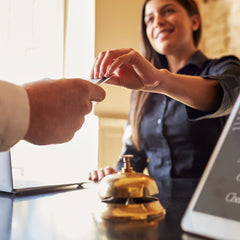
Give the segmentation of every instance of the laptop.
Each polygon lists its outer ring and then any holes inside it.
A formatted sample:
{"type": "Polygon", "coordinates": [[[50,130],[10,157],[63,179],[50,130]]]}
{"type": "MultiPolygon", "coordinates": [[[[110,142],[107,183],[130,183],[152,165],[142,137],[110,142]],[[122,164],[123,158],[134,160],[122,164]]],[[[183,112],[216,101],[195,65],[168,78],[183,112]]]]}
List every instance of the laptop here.
{"type": "Polygon", "coordinates": [[[240,240],[240,95],[239,95],[218,141],[215,147],[204,172],[185,212],[181,222],[181,226],[184,231],[191,234],[194,236],[200,236],[222,240],[240,240]]]}
{"type": "Polygon", "coordinates": [[[81,188],[84,183],[87,182],[79,178],[78,181],[70,179],[62,179],[58,177],[54,177],[50,180],[44,181],[44,179],[30,179],[15,175],[13,170],[12,163],[12,156],[11,151],[0,152],[0,192],[3,192],[15,194],[22,194],[47,191],[53,190],[81,188]]]}

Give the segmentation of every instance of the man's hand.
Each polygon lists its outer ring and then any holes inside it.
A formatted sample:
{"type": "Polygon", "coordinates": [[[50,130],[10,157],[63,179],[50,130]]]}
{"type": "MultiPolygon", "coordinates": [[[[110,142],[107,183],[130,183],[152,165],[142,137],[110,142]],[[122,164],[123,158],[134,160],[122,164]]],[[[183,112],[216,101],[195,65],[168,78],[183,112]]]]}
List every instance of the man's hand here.
{"type": "Polygon", "coordinates": [[[25,140],[37,145],[53,144],[66,142],[72,139],[76,131],[79,130],[84,122],[84,118],[86,114],[90,113],[92,106],[92,101],[101,102],[105,97],[105,91],[100,87],[82,79],[60,79],[58,80],[43,80],[26,84],[24,86],[28,94],[30,105],[30,121],[29,128],[24,138],[25,140]]]}

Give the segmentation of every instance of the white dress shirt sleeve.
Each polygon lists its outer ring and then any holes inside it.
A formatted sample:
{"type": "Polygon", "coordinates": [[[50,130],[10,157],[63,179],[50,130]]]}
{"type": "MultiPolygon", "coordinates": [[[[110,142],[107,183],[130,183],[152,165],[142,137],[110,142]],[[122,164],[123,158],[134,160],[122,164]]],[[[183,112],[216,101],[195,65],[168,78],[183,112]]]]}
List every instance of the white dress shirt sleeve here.
{"type": "Polygon", "coordinates": [[[25,89],[21,86],[20,86],[0,80],[0,151],[5,151],[9,149],[21,139],[24,137],[28,129],[30,118],[30,107],[27,93],[25,89]]]}

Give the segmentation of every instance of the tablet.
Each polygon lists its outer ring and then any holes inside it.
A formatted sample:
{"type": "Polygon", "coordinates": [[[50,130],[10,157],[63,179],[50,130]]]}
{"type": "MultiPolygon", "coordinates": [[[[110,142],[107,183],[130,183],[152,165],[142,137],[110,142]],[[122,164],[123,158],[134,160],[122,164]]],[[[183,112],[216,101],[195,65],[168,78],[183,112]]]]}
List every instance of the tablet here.
{"type": "Polygon", "coordinates": [[[181,221],[181,226],[184,231],[206,237],[223,240],[240,240],[240,95],[239,95],[231,113],[222,132],[201,178],[181,221]]]}

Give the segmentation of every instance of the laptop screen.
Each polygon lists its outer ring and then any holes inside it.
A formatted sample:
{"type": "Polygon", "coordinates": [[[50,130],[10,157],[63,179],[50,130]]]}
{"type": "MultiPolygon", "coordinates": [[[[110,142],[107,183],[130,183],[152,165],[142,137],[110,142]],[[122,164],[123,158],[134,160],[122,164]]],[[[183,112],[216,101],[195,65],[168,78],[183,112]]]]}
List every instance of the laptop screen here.
{"type": "Polygon", "coordinates": [[[11,192],[12,190],[13,183],[12,180],[12,168],[10,158],[10,152],[8,151],[4,151],[6,152],[0,152],[0,191],[2,191],[11,192]]]}

